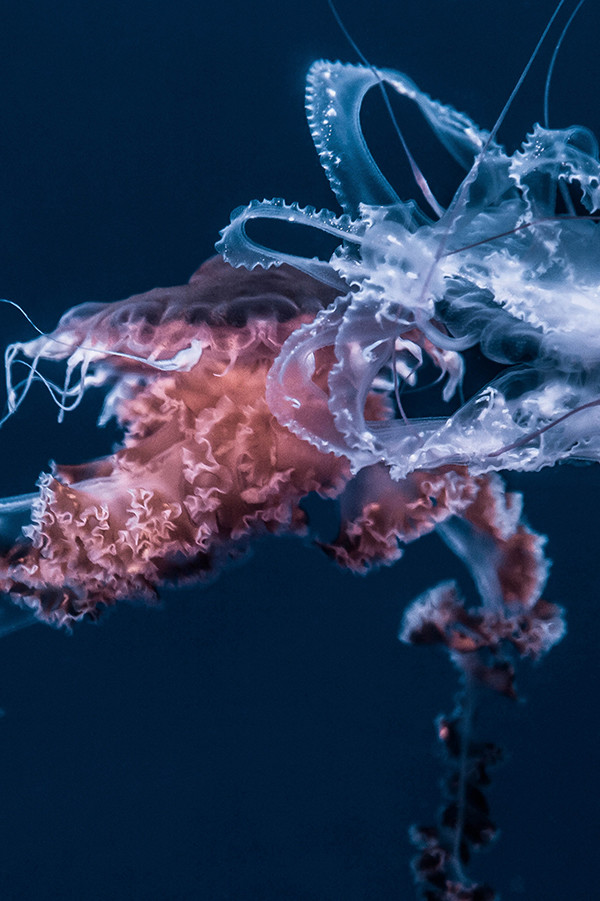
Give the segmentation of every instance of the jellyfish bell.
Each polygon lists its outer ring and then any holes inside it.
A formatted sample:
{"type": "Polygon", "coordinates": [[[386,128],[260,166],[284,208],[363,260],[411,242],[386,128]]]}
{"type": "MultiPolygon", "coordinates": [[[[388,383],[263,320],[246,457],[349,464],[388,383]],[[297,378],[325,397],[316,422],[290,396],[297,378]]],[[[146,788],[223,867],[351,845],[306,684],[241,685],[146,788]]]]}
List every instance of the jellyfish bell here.
{"type": "Polygon", "coordinates": [[[101,608],[123,598],[154,600],[158,583],[182,582],[214,573],[228,559],[242,553],[250,536],[267,532],[303,532],[306,523],[298,502],[313,489],[325,496],[339,492],[348,474],[347,460],[322,454],[278,424],[263,398],[265,375],[288,335],[334,298],[333,290],[288,268],[245,273],[230,267],[217,257],[204,264],[185,286],[155,290],[113,304],[85,304],[66,313],[52,333],[10,347],[6,354],[10,413],[21,405],[34,379],[43,381],[63,414],[77,405],[90,387],[103,387],[106,393],[100,424],[114,417],[123,431],[123,443],[108,457],[71,465],[56,465],[39,479],[39,493],[0,501],[0,521],[4,546],[0,564],[0,590],[33,611],[39,619],[58,625],[97,616],[101,608]],[[66,378],[60,387],[43,373],[48,362],[63,364],[66,378]],[[27,374],[22,382],[16,375],[19,361],[27,374]]]}

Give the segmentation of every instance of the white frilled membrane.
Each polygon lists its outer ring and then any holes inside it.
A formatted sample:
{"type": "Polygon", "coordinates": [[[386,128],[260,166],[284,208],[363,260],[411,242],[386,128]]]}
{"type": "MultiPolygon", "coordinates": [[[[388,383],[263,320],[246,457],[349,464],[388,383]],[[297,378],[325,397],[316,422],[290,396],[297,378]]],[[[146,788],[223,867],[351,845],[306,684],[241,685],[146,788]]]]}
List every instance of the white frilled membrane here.
{"type": "Polygon", "coordinates": [[[281,423],[320,449],[349,457],[354,470],[382,460],[397,480],[413,470],[466,462],[473,474],[500,469],[534,470],[568,458],[600,460],[600,231],[593,217],[576,213],[572,198],[591,215],[600,208],[600,169],[596,139],[581,126],[555,131],[537,126],[512,156],[465,115],[426,96],[405,76],[395,71],[319,61],[309,71],[306,101],[308,121],[320,160],[343,211],[342,215],[290,205],[281,200],[257,201],[235,211],[217,247],[228,263],[249,268],[287,263],[341,290],[337,301],[289,337],[269,374],[268,403],[281,423]],[[366,92],[381,82],[417,105],[436,137],[467,172],[449,207],[433,220],[413,200],[401,201],[376,164],[361,133],[360,112],[366,92]],[[426,356],[446,379],[442,399],[449,402],[461,383],[464,367],[461,352],[477,344],[488,358],[507,364],[507,370],[446,418],[365,421],[365,400],[370,391],[390,390],[399,378],[413,385],[426,356]],[[300,224],[337,236],[341,242],[329,261],[278,253],[252,241],[245,232],[249,221],[261,218],[300,224]],[[313,381],[316,352],[332,345],[337,362],[330,372],[327,395],[313,381]],[[331,417],[310,417],[315,400],[328,405],[331,417]]]}

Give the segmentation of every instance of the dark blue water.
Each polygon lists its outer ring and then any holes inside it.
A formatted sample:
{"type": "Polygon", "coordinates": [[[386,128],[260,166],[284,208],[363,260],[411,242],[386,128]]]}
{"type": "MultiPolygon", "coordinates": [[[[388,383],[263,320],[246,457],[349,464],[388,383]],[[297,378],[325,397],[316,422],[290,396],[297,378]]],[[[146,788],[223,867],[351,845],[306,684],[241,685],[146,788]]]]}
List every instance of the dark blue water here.
{"type": "MultiPolygon", "coordinates": [[[[341,574],[318,551],[293,541],[263,542],[250,560],[207,588],[166,593],[160,611],[123,606],[95,627],[83,626],[70,636],[39,626],[3,639],[0,651],[0,704],[7,714],[0,724],[0,893],[3,899],[265,901],[394,901],[415,898],[409,866],[409,823],[431,821],[439,802],[440,768],[431,720],[451,707],[456,684],[449,662],[429,649],[405,648],[395,638],[405,603],[436,580],[459,574],[460,568],[434,536],[411,548],[396,568],[363,579],[341,574]]],[[[355,60],[322,1],[238,3],[146,2],[23,2],[0,13],[0,295],[19,301],[42,329],[50,329],[64,310],[81,301],[118,299],[159,285],[181,284],[207,256],[233,208],[251,199],[276,196],[336,209],[303,120],[303,80],[311,60],[321,57],[355,60]]],[[[524,491],[531,525],[549,534],[549,554],[556,561],[546,596],[568,608],[569,635],[542,665],[519,675],[525,704],[496,703],[480,712],[483,735],[506,746],[507,764],[495,773],[490,799],[502,836],[473,870],[497,886],[507,901],[585,901],[597,895],[598,775],[598,518],[600,475],[596,468],[563,468],[510,482],[524,491]]],[[[372,61],[406,71],[425,89],[491,127],[551,12],[552,2],[444,0],[340,2],[340,12],[372,61]]],[[[115,435],[94,428],[101,400],[91,397],[63,424],[40,386],[0,434],[1,496],[30,491],[50,458],[73,463],[109,452],[115,435]]],[[[598,5],[587,0],[556,67],[550,110],[556,127],[581,122],[599,131],[598,5]]],[[[540,113],[549,45],[513,106],[501,136],[513,148],[540,113]]],[[[413,192],[392,136],[378,145],[404,197],[413,192]]],[[[0,309],[2,344],[33,335],[17,312],[0,309]]],[[[443,170],[435,173],[442,195],[454,187],[443,170]]]]}

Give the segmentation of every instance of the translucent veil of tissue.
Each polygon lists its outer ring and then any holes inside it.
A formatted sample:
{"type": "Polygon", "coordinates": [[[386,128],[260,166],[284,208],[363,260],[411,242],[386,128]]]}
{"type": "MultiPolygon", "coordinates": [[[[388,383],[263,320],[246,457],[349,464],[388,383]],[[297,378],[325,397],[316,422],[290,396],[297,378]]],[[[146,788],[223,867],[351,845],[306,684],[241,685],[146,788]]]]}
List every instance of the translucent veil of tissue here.
{"type": "Polygon", "coordinates": [[[448,464],[467,464],[472,474],[504,469],[535,470],[570,457],[596,461],[600,455],[599,369],[600,357],[600,233],[594,219],[577,213],[592,213],[600,207],[600,171],[596,138],[584,127],[550,131],[537,125],[512,157],[465,115],[426,96],[402,73],[317,61],[308,75],[307,112],[313,138],[331,185],[344,211],[342,216],[274,201],[255,202],[235,212],[218,248],[234,266],[270,265],[285,261],[330,285],[342,278],[347,288],[333,304],[289,337],[268,377],[268,402],[281,424],[322,450],[348,456],[354,472],[373,462],[385,462],[395,480],[413,471],[448,464]],[[377,166],[362,135],[359,116],[364,94],[380,80],[417,105],[436,137],[468,172],[448,208],[431,219],[412,201],[401,202],[377,166]],[[488,358],[508,365],[506,371],[465,403],[440,418],[408,420],[399,413],[383,422],[368,420],[363,406],[370,391],[389,391],[391,385],[415,384],[426,361],[444,375],[443,401],[450,401],[460,386],[464,368],[461,352],[477,344],[488,358]],[[262,217],[304,224],[339,237],[340,244],[329,263],[274,253],[247,238],[246,223],[262,217]],[[312,378],[322,349],[330,347],[335,358],[325,393],[312,378]]]}

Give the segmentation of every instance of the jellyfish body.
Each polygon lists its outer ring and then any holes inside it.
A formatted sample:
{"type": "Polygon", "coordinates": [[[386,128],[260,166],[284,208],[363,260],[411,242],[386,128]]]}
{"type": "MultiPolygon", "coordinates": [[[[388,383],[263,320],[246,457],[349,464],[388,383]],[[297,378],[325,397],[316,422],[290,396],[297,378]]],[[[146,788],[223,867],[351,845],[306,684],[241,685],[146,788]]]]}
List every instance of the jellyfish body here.
{"type": "Polygon", "coordinates": [[[204,578],[244,551],[251,539],[265,533],[306,533],[306,517],[299,503],[310,492],[339,499],[340,532],[324,549],[341,565],[361,572],[397,560],[405,544],[436,528],[471,569],[485,604],[497,609],[510,602],[530,611],[538,603],[547,573],[540,542],[521,522],[519,506],[490,471],[508,467],[531,469],[570,455],[594,459],[598,451],[597,344],[590,318],[597,292],[595,253],[583,268],[582,240],[594,249],[599,233],[593,220],[555,216],[556,194],[577,182],[583,204],[592,210],[600,203],[597,151],[585,129],[548,132],[538,128],[513,158],[464,115],[427,97],[400,73],[318,62],[308,75],[307,114],[320,159],[345,212],[340,216],[266,200],[236,211],[218,246],[224,257],[206,262],[185,286],[156,290],[111,304],[85,304],[66,313],[53,333],[10,346],[6,353],[9,413],[20,407],[33,380],[43,380],[63,414],[76,406],[91,386],[107,390],[101,422],[114,417],[123,431],[123,444],[107,457],[86,463],[59,465],[40,477],[38,493],[0,502],[0,524],[4,547],[0,562],[0,590],[47,622],[62,624],[90,616],[121,598],[155,599],[159,585],[204,578]],[[377,167],[360,131],[359,114],[365,93],[381,80],[416,103],[439,139],[469,172],[449,209],[435,222],[411,202],[400,201],[377,167]],[[442,400],[450,404],[464,376],[463,350],[477,343],[491,358],[515,365],[453,413],[442,418],[408,419],[402,409],[399,385],[415,385],[426,362],[446,380],[442,400]],[[262,217],[309,225],[339,237],[341,243],[329,262],[268,251],[246,237],[247,221],[262,217]],[[43,372],[47,361],[65,365],[64,383],[58,387],[43,372]],[[26,379],[16,382],[17,364],[25,364],[26,379]],[[509,591],[509,571],[523,575],[509,591]]]}
{"type": "MultiPolygon", "coordinates": [[[[2,508],[5,538],[14,519],[30,508],[31,522],[2,557],[0,576],[1,589],[33,608],[39,617],[58,624],[98,613],[99,607],[121,598],[154,598],[158,582],[187,580],[216,570],[221,558],[242,552],[245,538],[254,533],[303,530],[303,517],[297,503],[308,491],[317,490],[326,495],[340,490],[348,466],[344,460],[321,454],[280,426],[268,409],[264,397],[264,377],[287,335],[302,322],[311,319],[332,293],[308,277],[291,279],[285,270],[242,275],[215,258],[204,265],[184,287],[155,291],[117,303],[84,305],[67,313],[52,334],[8,349],[9,373],[18,360],[30,361],[30,374],[41,378],[44,361],[65,361],[66,375],[59,402],[61,409],[74,405],[91,385],[109,386],[101,419],[116,417],[124,432],[123,445],[108,457],[74,466],[56,465],[39,479],[39,494],[6,502],[2,508]]],[[[18,405],[29,382],[13,388],[12,403],[18,405]]]]}
{"type": "MultiPolygon", "coordinates": [[[[39,478],[39,492],[0,502],[4,549],[0,559],[0,590],[20,607],[0,625],[4,632],[27,622],[26,615],[58,626],[98,616],[103,608],[123,599],[155,600],[161,585],[193,582],[214,576],[227,561],[242,555],[254,538],[267,534],[307,534],[307,522],[300,502],[310,492],[339,499],[340,517],[338,537],[322,547],[340,565],[358,572],[397,561],[407,544],[458,516],[494,550],[489,559],[488,594],[501,604],[504,591],[499,573],[507,540],[518,544],[529,587],[517,601],[529,608],[537,602],[545,580],[545,564],[539,541],[520,523],[520,507],[507,519],[484,498],[505,496],[499,480],[492,491],[488,477],[473,477],[466,467],[450,466],[410,473],[402,480],[392,480],[388,466],[370,463],[353,477],[348,457],[317,448],[280,424],[269,408],[266,395],[267,376],[288,337],[312,321],[335,296],[335,290],[289,267],[247,272],[215,258],[205,263],[184,287],[154,290],[113,304],[85,304],[66,313],[53,333],[10,347],[7,352],[10,399],[15,409],[23,402],[32,380],[41,378],[52,391],[61,413],[75,406],[91,386],[107,391],[100,423],[114,416],[123,431],[122,445],[107,457],[73,465],[56,464],[39,478]],[[43,374],[48,361],[65,365],[65,380],[60,389],[43,374]],[[13,384],[18,362],[26,364],[27,380],[13,384]],[[481,506],[488,509],[488,521],[481,523],[481,506]]],[[[331,348],[320,348],[312,383],[319,394],[299,412],[325,427],[332,414],[323,398],[336,361],[331,348]]],[[[364,400],[365,415],[372,421],[388,422],[392,411],[380,392],[371,392],[364,400]]]]}

